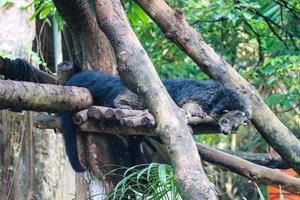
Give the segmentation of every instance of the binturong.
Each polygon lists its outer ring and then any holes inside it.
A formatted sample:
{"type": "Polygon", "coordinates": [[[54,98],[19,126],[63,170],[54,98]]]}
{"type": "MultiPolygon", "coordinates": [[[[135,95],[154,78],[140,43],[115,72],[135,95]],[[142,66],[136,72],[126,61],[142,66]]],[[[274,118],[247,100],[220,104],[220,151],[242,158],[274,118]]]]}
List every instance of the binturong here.
{"type": "MultiPolygon", "coordinates": [[[[226,87],[218,81],[208,80],[172,79],[162,81],[174,102],[186,112],[187,116],[195,116],[203,118],[208,115],[212,117],[218,121],[222,133],[227,134],[238,129],[239,126],[248,122],[251,114],[251,110],[245,98],[234,90],[226,87]]],[[[93,96],[94,104],[108,107],[130,109],[146,109],[144,103],[138,98],[136,94],[130,91],[121,81],[119,77],[104,73],[98,72],[84,72],[79,74],[74,75],[65,85],[70,86],[75,86],[87,88],[93,96]]],[[[86,170],[81,165],[78,156],[76,144],[76,127],[71,117],[79,110],[72,112],[66,112],[62,114],[61,121],[62,129],[68,158],[73,168],[77,172],[82,172],[86,170]]]]}

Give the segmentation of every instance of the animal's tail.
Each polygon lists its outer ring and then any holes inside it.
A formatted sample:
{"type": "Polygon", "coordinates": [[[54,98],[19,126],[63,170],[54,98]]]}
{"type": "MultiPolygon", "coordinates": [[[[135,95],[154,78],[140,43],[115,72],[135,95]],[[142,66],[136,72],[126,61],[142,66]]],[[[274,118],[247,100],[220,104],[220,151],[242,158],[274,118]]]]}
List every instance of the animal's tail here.
{"type": "MultiPolygon", "coordinates": [[[[109,96],[113,100],[117,94],[116,89],[121,87],[116,86],[116,84],[121,85],[120,80],[113,76],[108,74],[96,72],[84,72],[79,74],[74,75],[71,79],[66,82],[65,86],[72,86],[83,87],[88,89],[92,95],[95,101],[95,103],[100,105],[102,101],[102,98],[105,99],[105,96],[109,96]]],[[[78,156],[77,146],[76,139],[76,126],[74,123],[72,118],[76,111],[71,112],[66,112],[62,115],[61,119],[61,123],[65,144],[66,152],[72,167],[77,172],[81,172],[85,171],[84,167],[80,163],[78,156]]]]}
{"type": "Polygon", "coordinates": [[[65,112],[61,117],[61,124],[62,128],[63,136],[65,143],[66,152],[70,163],[73,169],[77,172],[83,172],[86,170],[80,163],[78,155],[76,137],[76,126],[73,121],[72,117],[74,113],[75,112],[65,112]]]}

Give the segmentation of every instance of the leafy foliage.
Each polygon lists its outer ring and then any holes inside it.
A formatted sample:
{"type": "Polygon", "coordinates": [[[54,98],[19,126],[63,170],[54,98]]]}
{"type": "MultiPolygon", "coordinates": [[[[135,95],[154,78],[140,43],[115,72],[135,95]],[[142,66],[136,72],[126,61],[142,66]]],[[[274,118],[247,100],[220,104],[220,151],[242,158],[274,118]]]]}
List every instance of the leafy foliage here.
{"type": "Polygon", "coordinates": [[[1,8],[5,9],[11,7],[9,6],[13,5],[13,0],[0,0],[0,8],[1,8]]]}
{"type": "MultiPolygon", "coordinates": [[[[175,9],[181,9],[189,23],[202,34],[204,40],[239,72],[245,78],[255,85],[270,107],[291,130],[300,137],[299,125],[300,121],[300,78],[300,28],[300,3],[296,0],[289,1],[281,0],[260,0],[256,1],[246,0],[233,1],[223,0],[176,0],[168,0],[168,4],[175,9]]],[[[164,35],[151,20],[146,24],[141,23],[137,19],[138,23],[132,23],[133,28],[150,56],[157,70],[163,78],[178,77],[184,77],[202,79],[209,78],[179,49],[166,39],[164,35]]],[[[236,136],[204,135],[195,136],[196,140],[224,150],[262,152],[267,152],[268,146],[253,127],[241,127],[236,136]]],[[[254,196],[267,196],[266,189],[262,186],[258,192],[257,187],[251,187],[246,179],[231,173],[225,172],[217,168],[206,165],[207,174],[215,174],[212,178],[220,192],[221,199],[242,198],[241,193],[248,199],[254,199],[254,196]]]]}
{"type": "Polygon", "coordinates": [[[30,16],[29,20],[32,20],[36,18],[37,16],[40,20],[44,20],[47,21],[51,26],[51,20],[48,18],[54,16],[55,21],[56,21],[58,26],[58,30],[61,31],[63,27],[63,20],[62,18],[55,7],[52,0],[33,0],[21,8],[26,9],[33,6],[35,7],[35,10],[31,17],[30,16]]]}
{"type": "MultiPolygon", "coordinates": [[[[174,174],[173,169],[171,166],[164,164],[153,163],[149,164],[144,164],[131,167],[125,170],[122,180],[117,184],[111,194],[106,199],[133,199],[140,200],[144,199],[163,200],[175,200],[180,199],[175,183],[174,178],[174,174]]],[[[114,175],[117,170],[124,170],[124,168],[119,168],[106,175],[107,176],[114,175]]]]}

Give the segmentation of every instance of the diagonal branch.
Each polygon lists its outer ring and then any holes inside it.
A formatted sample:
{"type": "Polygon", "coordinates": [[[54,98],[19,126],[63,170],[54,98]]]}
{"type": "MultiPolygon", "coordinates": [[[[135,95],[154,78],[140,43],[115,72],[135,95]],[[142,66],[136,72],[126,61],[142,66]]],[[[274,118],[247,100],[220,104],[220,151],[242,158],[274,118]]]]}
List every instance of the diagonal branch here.
{"type": "Polygon", "coordinates": [[[240,158],[212,148],[208,146],[203,144],[197,143],[197,147],[200,154],[203,159],[211,164],[218,165],[235,173],[245,177],[254,182],[262,183],[268,185],[272,185],[276,187],[280,187],[296,194],[300,194],[300,179],[288,175],[276,169],[272,169],[249,162],[240,158]]]}
{"type": "Polygon", "coordinates": [[[138,39],[131,28],[121,4],[120,0],[95,0],[97,20],[105,34],[108,36],[114,48],[118,63],[118,70],[120,75],[126,86],[133,91],[143,100],[154,117],[157,124],[155,131],[160,137],[167,147],[175,173],[176,181],[180,194],[183,199],[217,199],[215,191],[212,185],[204,173],[198,153],[190,131],[187,125],[184,113],[177,107],[168,94],[157,74],[154,67],[138,39]]]}
{"type": "Polygon", "coordinates": [[[235,69],[228,64],[225,60],[215,53],[215,51],[204,42],[200,34],[195,31],[187,22],[184,18],[182,12],[175,12],[162,0],[153,0],[150,2],[146,0],[135,0],[156,23],[171,41],[177,44],[187,55],[191,57],[196,64],[206,73],[212,78],[220,81],[226,85],[237,90],[243,94],[248,98],[253,110],[252,118],[252,122],[257,129],[267,142],[280,154],[282,158],[291,163],[294,169],[300,174],[300,142],[286,126],[275,116],[267,105],[266,105],[256,89],[242,77],[238,73],[235,69]]]}

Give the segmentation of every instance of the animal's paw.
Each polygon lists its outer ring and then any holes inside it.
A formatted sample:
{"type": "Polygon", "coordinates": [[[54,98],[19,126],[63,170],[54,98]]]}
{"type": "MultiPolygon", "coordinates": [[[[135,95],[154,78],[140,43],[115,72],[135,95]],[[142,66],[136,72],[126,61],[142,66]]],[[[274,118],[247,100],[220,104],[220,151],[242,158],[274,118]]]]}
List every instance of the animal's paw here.
{"type": "Polygon", "coordinates": [[[114,105],[116,108],[123,109],[132,110],[132,107],[128,105],[124,105],[116,104],[114,105]]]}
{"type": "Polygon", "coordinates": [[[192,117],[199,117],[203,119],[206,117],[207,117],[207,113],[206,113],[202,111],[203,112],[193,112],[191,113],[192,117]]]}
{"type": "Polygon", "coordinates": [[[182,109],[185,111],[187,116],[190,117],[198,117],[203,119],[204,118],[207,116],[207,112],[206,114],[202,109],[200,105],[195,102],[191,101],[193,102],[188,102],[182,105],[182,109]]]}

